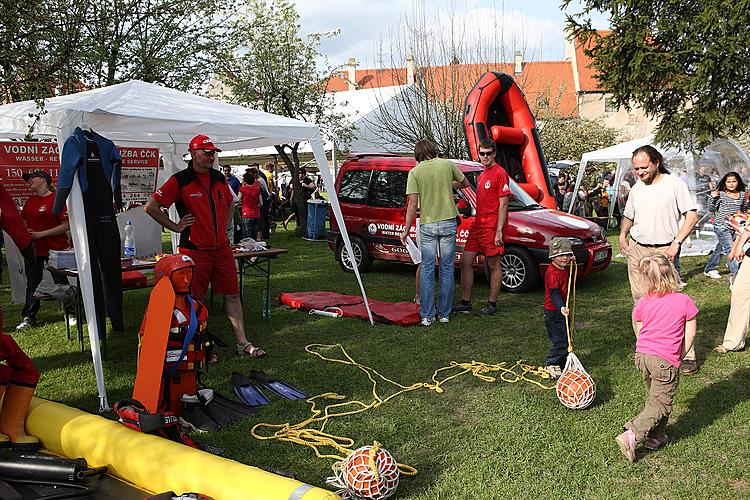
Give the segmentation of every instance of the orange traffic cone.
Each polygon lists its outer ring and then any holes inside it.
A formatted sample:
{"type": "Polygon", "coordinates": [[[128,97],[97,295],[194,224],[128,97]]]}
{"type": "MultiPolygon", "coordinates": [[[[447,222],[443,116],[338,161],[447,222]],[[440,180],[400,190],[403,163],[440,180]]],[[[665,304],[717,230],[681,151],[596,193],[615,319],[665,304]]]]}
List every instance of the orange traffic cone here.
{"type": "Polygon", "coordinates": [[[6,389],[3,401],[2,409],[0,409],[0,432],[8,436],[11,448],[24,451],[32,451],[39,448],[39,442],[37,438],[25,434],[25,419],[35,388],[9,384],[6,389]]]}

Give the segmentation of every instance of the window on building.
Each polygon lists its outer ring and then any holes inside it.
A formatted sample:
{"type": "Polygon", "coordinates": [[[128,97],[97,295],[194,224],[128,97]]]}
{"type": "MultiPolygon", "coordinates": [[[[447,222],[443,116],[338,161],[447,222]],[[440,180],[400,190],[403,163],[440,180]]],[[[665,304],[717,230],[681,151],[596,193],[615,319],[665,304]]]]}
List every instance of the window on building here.
{"type": "Polygon", "coordinates": [[[352,203],[365,204],[367,200],[368,187],[370,182],[370,177],[371,171],[356,171],[352,170],[345,173],[341,181],[338,197],[341,202],[352,203]]]}
{"type": "Polygon", "coordinates": [[[407,172],[397,171],[374,171],[371,179],[368,200],[368,205],[388,208],[397,208],[404,207],[406,202],[406,192],[407,172]]]}
{"type": "Polygon", "coordinates": [[[614,113],[619,111],[619,106],[617,106],[613,97],[605,97],[604,102],[604,111],[608,113],[614,113]]]}

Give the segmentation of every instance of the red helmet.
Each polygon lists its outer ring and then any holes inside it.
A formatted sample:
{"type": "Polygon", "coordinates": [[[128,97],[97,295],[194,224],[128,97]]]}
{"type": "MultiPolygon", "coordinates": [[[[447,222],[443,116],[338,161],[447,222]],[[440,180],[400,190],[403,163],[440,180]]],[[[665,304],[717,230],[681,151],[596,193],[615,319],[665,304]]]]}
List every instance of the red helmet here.
{"type": "Polygon", "coordinates": [[[195,264],[193,260],[190,256],[182,254],[171,254],[163,257],[157,262],[154,271],[155,281],[158,282],[162,277],[166,277],[171,280],[171,277],[174,272],[180,269],[188,267],[194,268],[195,264]]]}
{"type": "Polygon", "coordinates": [[[213,150],[219,152],[222,150],[215,146],[213,142],[208,136],[204,135],[197,135],[190,141],[189,146],[189,150],[191,151],[199,149],[209,150],[213,150]]]}

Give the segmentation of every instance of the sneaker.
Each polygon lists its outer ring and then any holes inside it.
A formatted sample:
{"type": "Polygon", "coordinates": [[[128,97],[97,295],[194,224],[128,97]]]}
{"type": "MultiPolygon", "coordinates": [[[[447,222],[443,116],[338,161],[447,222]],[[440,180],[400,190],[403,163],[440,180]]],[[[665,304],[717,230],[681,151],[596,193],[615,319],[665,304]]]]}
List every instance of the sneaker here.
{"type": "Polygon", "coordinates": [[[420,324],[422,325],[420,326],[428,327],[432,326],[435,320],[434,319],[426,318],[422,318],[420,324]]]}
{"type": "Polygon", "coordinates": [[[494,306],[488,303],[484,305],[481,309],[476,312],[476,315],[481,316],[487,316],[494,315],[496,312],[496,306],[494,306]]]}
{"type": "Polygon", "coordinates": [[[683,360],[681,364],[680,370],[680,374],[688,376],[696,374],[698,371],[698,366],[696,360],[683,360]]]}
{"type": "Polygon", "coordinates": [[[549,374],[551,378],[556,380],[560,377],[562,373],[560,367],[556,365],[548,365],[543,369],[549,374]]]}
{"type": "Polygon", "coordinates": [[[636,457],[636,443],[635,435],[633,431],[628,429],[620,435],[615,438],[619,446],[622,453],[630,462],[634,462],[636,457]]]}
{"type": "Polygon", "coordinates": [[[27,330],[28,329],[36,326],[36,322],[35,318],[31,317],[24,317],[22,321],[16,326],[16,330],[19,331],[27,330]]]}
{"type": "Polygon", "coordinates": [[[68,325],[71,327],[76,327],[77,325],[77,318],[74,316],[69,316],[68,319],[68,325]]]}
{"type": "Polygon", "coordinates": [[[437,320],[441,323],[449,323],[449,318],[447,317],[441,317],[437,320]]]}
{"type": "Polygon", "coordinates": [[[457,313],[468,313],[472,311],[473,309],[471,303],[467,304],[461,302],[453,306],[452,311],[452,312],[457,313]]]}
{"type": "Polygon", "coordinates": [[[703,275],[712,279],[721,279],[721,276],[717,270],[712,270],[710,271],[702,273],[705,274],[703,275]]]}
{"type": "Polygon", "coordinates": [[[662,436],[654,438],[649,437],[645,440],[644,445],[645,448],[653,451],[657,450],[663,446],[668,443],[669,439],[667,435],[663,434],[662,436]]]}

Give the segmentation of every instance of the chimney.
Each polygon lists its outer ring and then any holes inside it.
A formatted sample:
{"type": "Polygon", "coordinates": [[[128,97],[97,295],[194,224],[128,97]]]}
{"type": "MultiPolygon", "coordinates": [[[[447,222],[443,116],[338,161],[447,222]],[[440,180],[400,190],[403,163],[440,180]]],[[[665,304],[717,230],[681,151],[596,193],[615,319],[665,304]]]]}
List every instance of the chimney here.
{"type": "Polygon", "coordinates": [[[347,63],[348,69],[348,78],[347,76],[348,84],[348,90],[356,90],[357,86],[356,85],[356,71],[357,63],[355,57],[350,57],[347,63]]]}
{"type": "Polygon", "coordinates": [[[409,55],[406,60],[407,80],[407,84],[413,84],[414,82],[414,61],[413,56],[409,55]]]}
{"type": "Polygon", "coordinates": [[[522,74],[523,64],[522,52],[520,51],[516,51],[515,53],[514,68],[514,74],[516,75],[520,75],[522,74]]]}

